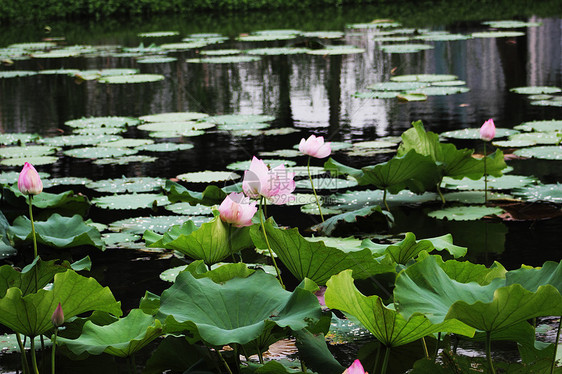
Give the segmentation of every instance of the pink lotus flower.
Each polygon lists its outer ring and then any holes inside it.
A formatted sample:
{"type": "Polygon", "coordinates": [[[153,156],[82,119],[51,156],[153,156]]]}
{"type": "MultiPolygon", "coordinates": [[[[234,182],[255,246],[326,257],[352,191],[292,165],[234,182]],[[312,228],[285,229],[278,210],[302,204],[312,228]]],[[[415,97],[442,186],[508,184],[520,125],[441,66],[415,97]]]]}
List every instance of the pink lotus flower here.
{"type": "Polygon", "coordinates": [[[312,157],[319,158],[325,158],[331,154],[331,148],[330,146],[331,142],[324,142],[324,138],[322,136],[318,137],[312,135],[307,139],[302,138],[299,144],[299,150],[303,153],[312,157]]]}
{"type": "Polygon", "coordinates": [[[369,373],[365,372],[360,360],[356,359],[349,368],[346,369],[343,374],[367,374],[369,373]]]}
{"type": "Polygon", "coordinates": [[[249,198],[245,197],[243,193],[235,193],[233,192],[226,197],[221,204],[218,209],[220,213],[220,218],[225,222],[230,223],[237,227],[252,226],[252,219],[257,210],[256,201],[250,202],[249,198]]]}
{"type": "Polygon", "coordinates": [[[244,192],[248,197],[256,199],[263,197],[272,203],[277,205],[284,204],[294,199],[293,191],[295,190],[294,173],[290,172],[286,170],[283,164],[271,169],[261,160],[254,156],[251,162],[249,170],[245,171],[242,187],[244,192]]]}
{"type": "Polygon", "coordinates": [[[43,188],[43,185],[38,173],[34,167],[26,161],[22,170],[19,175],[18,182],[18,188],[20,192],[26,195],[36,195],[42,192],[43,188]]]}
{"type": "Polygon", "coordinates": [[[56,327],[59,327],[63,325],[64,321],[64,314],[60,303],[59,301],[58,305],[52,315],[51,320],[52,324],[56,327]]]}
{"type": "Polygon", "coordinates": [[[485,141],[491,141],[495,136],[496,129],[494,123],[493,119],[488,119],[490,120],[485,121],[483,125],[481,126],[480,131],[480,139],[484,140],[485,141]]]}

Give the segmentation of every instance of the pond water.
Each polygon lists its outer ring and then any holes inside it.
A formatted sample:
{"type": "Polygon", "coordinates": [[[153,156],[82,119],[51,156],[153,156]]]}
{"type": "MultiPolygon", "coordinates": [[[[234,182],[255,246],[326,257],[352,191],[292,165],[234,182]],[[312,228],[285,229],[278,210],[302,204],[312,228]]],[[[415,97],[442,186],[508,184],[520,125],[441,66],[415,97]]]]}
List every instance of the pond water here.
{"type": "MultiPolygon", "coordinates": [[[[194,145],[191,150],[143,154],[158,157],[152,162],[134,162],[124,165],[97,165],[90,159],[66,157],[58,150],[56,163],[36,166],[53,178],[73,176],[99,180],[110,178],[151,176],[169,179],[188,172],[225,169],[229,163],[248,160],[262,152],[293,148],[303,136],[322,135],[333,142],[354,143],[399,136],[417,120],[422,120],[427,130],[437,132],[479,127],[486,119],[493,118],[498,127],[510,129],[526,121],[562,119],[562,106],[532,104],[528,96],[511,92],[510,88],[526,86],[562,86],[562,21],[560,15],[531,10],[513,15],[515,19],[539,25],[496,30],[518,31],[523,34],[503,37],[477,37],[443,41],[415,39],[421,35],[466,35],[492,29],[481,22],[502,19],[502,13],[490,8],[488,18],[475,19],[407,17],[390,7],[337,8],[296,15],[288,12],[235,15],[197,15],[124,20],[103,20],[87,23],[54,22],[30,26],[0,25],[0,55],[3,63],[0,72],[15,70],[38,71],[65,69],[90,70],[133,68],[144,74],[162,74],[164,79],[153,83],[109,84],[62,74],[42,74],[14,78],[0,77],[0,132],[5,133],[34,133],[46,138],[73,133],[65,122],[83,117],[114,116],[136,117],[167,112],[199,112],[209,114],[272,115],[271,128],[290,128],[296,131],[281,135],[267,135],[251,129],[242,133],[209,129],[202,136],[151,139],[147,132],[131,126],[122,136],[194,145]],[[369,86],[406,74],[453,74],[463,81],[468,92],[446,95],[427,96],[427,100],[406,102],[393,98],[355,98],[356,92],[369,92],[369,86]],[[203,51],[231,49],[243,50],[274,47],[305,47],[314,50],[327,45],[348,45],[364,49],[356,54],[328,54],[260,55],[256,61],[232,63],[192,63],[185,60],[201,58],[203,51]],[[140,63],[138,57],[123,53],[125,48],[181,42],[188,34],[220,33],[226,40],[199,48],[159,51],[176,61],[157,63],[140,63]],[[59,45],[95,46],[92,51],[62,58],[7,58],[1,49],[15,43],[29,43],[60,37],[59,45]],[[296,35],[285,40],[241,41],[235,37],[266,29],[342,32],[341,38],[296,35]],[[384,44],[423,43],[431,48],[409,53],[390,53],[380,47],[384,44]],[[372,20],[391,17],[403,25],[390,28],[372,27],[372,20]],[[178,31],[177,35],[155,38],[138,36],[139,32],[178,31]],[[408,36],[408,42],[393,38],[408,36]]],[[[456,244],[469,246],[468,258],[487,265],[496,259],[509,268],[519,267],[521,263],[538,266],[547,260],[560,260],[559,232],[562,228],[559,208],[548,204],[536,204],[521,211],[515,205],[512,212],[522,219],[513,221],[489,220],[476,222],[435,220],[418,207],[391,206],[396,222],[392,234],[411,231],[419,238],[452,233],[456,244]],[[539,216],[545,209],[547,218],[539,216]]],[[[146,289],[159,294],[168,284],[159,280],[158,273],[181,262],[176,258],[132,250],[108,248],[105,253],[79,250],[93,258],[93,274],[103,285],[109,285],[126,310],[137,306],[146,289]]],[[[533,175],[544,183],[558,183],[562,176],[561,161],[511,159],[512,174],[533,175]]],[[[306,229],[319,221],[317,216],[301,214],[298,207],[276,207],[270,211],[280,224],[306,229]]],[[[149,210],[119,211],[91,207],[89,218],[107,224],[123,218],[156,214],[149,210]]],[[[332,158],[358,168],[388,160],[393,154],[352,155],[338,150],[332,158]]],[[[80,186],[62,186],[49,190],[58,192],[69,188],[93,198],[105,195],[80,186]]],[[[454,140],[457,145],[483,150],[479,140],[454,140]]],[[[19,171],[21,167],[1,166],[1,171],[19,171]]],[[[307,165],[303,156],[292,158],[300,165],[307,165]]],[[[378,234],[362,227],[362,234],[378,234]]],[[[173,214],[159,208],[157,214],[173,214]]],[[[327,189],[326,196],[337,191],[327,189]]],[[[202,185],[190,184],[193,190],[202,185]]]]}

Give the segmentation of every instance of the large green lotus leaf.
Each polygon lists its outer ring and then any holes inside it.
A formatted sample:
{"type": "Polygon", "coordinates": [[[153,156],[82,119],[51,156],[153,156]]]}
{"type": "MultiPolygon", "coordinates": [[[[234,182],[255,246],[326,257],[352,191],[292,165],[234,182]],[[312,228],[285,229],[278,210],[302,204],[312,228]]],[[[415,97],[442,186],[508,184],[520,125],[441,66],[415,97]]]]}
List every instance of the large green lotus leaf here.
{"type": "Polygon", "coordinates": [[[58,273],[54,277],[52,290],[40,290],[36,293],[23,296],[21,289],[14,287],[8,289],[5,296],[0,301],[0,323],[14,331],[27,336],[36,336],[44,333],[52,329],[51,316],[60,301],[66,320],[79,314],[91,311],[104,311],[118,316],[122,315],[120,303],[116,301],[108,287],[102,287],[95,279],[83,277],[71,270],[62,273],[58,273]]]}
{"type": "Polygon", "coordinates": [[[551,184],[531,186],[516,189],[512,191],[513,195],[519,196],[528,201],[544,201],[556,203],[562,203],[562,186],[559,182],[555,184],[551,184]]]}
{"type": "MultiPolygon", "coordinates": [[[[328,247],[322,242],[312,242],[307,240],[299,233],[297,228],[291,229],[277,229],[268,222],[265,225],[268,240],[271,247],[278,257],[293,275],[300,281],[306,278],[310,279],[319,285],[324,285],[332,275],[336,274],[345,269],[352,269],[356,279],[363,279],[376,274],[388,272],[394,272],[394,267],[391,263],[380,262],[374,259],[369,248],[356,251],[343,251],[336,248],[328,247]]],[[[257,226],[253,226],[250,233],[257,248],[267,248],[262,230],[257,226]]]]}
{"type": "Polygon", "coordinates": [[[562,160],[562,147],[558,146],[538,146],[536,147],[532,147],[515,151],[514,154],[521,157],[525,157],[542,159],[555,160],[562,160]]]}
{"type": "Polygon", "coordinates": [[[121,178],[109,179],[86,183],[86,187],[87,187],[96,191],[101,192],[123,193],[126,192],[130,193],[137,192],[147,192],[161,189],[165,184],[166,180],[162,178],[140,177],[123,177],[121,178]]]}
{"type": "MultiPolygon", "coordinates": [[[[33,197],[32,202],[33,206],[40,209],[59,208],[64,208],[71,207],[76,213],[87,209],[91,206],[86,196],[74,194],[72,190],[56,194],[44,192],[33,197]]],[[[17,185],[13,184],[9,189],[4,189],[3,194],[3,198],[10,202],[12,204],[24,208],[28,204],[27,196],[24,195],[18,190],[17,185]]]]}
{"type": "Polygon", "coordinates": [[[219,216],[209,222],[203,224],[198,229],[191,221],[181,226],[172,227],[161,239],[149,233],[145,233],[145,238],[149,247],[154,247],[171,249],[176,250],[192,258],[203,260],[207,264],[214,264],[233,254],[251,246],[252,242],[249,235],[249,227],[236,228],[227,223],[222,222],[219,216]]]}
{"type": "Polygon", "coordinates": [[[143,234],[147,230],[151,230],[155,232],[162,233],[166,232],[171,226],[181,224],[191,220],[195,225],[199,225],[204,222],[208,222],[211,218],[207,216],[152,216],[150,217],[138,217],[128,218],[112,222],[109,226],[109,230],[116,232],[121,232],[137,234],[143,234]]]}
{"type": "Polygon", "coordinates": [[[497,21],[486,21],[481,23],[489,26],[493,28],[513,28],[532,27],[536,27],[542,25],[542,23],[536,22],[527,22],[515,20],[501,20],[497,21]]]}
{"type": "MultiPolygon", "coordinates": [[[[96,228],[86,224],[81,216],[75,215],[72,217],[64,217],[54,212],[47,221],[34,221],[37,240],[40,243],[57,248],[67,248],[85,245],[90,245],[102,250],[105,249],[100,233],[96,228]]],[[[13,225],[10,229],[14,236],[20,240],[32,242],[32,237],[31,222],[27,217],[21,216],[16,218],[13,225]]]]}
{"type": "Polygon", "coordinates": [[[143,116],[139,117],[140,120],[147,122],[179,122],[199,120],[203,118],[208,117],[208,114],[195,112],[170,112],[166,113],[162,113],[143,116]]]}
{"type": "Polygon", "coordinates": [[[445,219],[457,221],[462,221],[477,220],[490,215],[498,215],[504,213],[503,209],[497,207],[477,206],[453,206],[442,209],[429,212],[428,216],[438,219],[445,219]]]}
{"type": "MultiPolygon", "coordinates": [[[[477,159],[473,157],[473,150],[467,149],[458,150],[454,144],[444,144],[439,142],[439,135],[432,132],[426,132],[421,121],[417,121],[412,124],[413,127],[402,134],[402,143],[399,148],[397,154],[402,156],[409,151],[413,150],[417,153],[431,157],[433,161],[439,163],[442,168],[443,175],[455,178],[467,177],[471,179],[480,179],[484,174],[484,159],[477,159]]],[[[504,160],[502,152],[498,150],[493,154],[486,157],[486,170],[489,175],[498,176],[502,175],[501,170],[507,167],[504,160]]]]}
{"type": "Polygon", "coordinates": [[[473,38],[507,38],[507,37],[511,38],[515,37],[524,36],[525,34],[524,32],[514,31],[489,31],[485,32],[475,32],[471,34],[473,38]]]}
{"type": "Polygon", "coordinates": [[[150,56],[152,57],[147,57],[139,58],[135,61],[139,64],[160,64],[169,63],[177,61],[177,57],[163,56],[150,56]]]}
{"type": "Polygon", "coordinates": [[[203,204],[192,205],[186,202],[181,202],[165,206],[164,209],[165,209],[174,213],[184,215],[212,215],[212,209],[210,206],[202,205],[203,204]]]}
{"type": "Polygon", "coordinates": [[[181,121],[174,121],[170,122],[151,122],[141,125],[137,127],[139,130],[155,132],[171,132],[182,133],[186,131],[203,130],[215,127],[215,124],[207,122],[181,121]]]}
{"type": "MultiPolygon", "coordinates": [[[[532,176],[512,175],[504,175],[500,177],[488,177],[488,190],[506,190],[523,187],[534,183],[538,180],[532,176]]],[[[447,177],[443,177],[444,188],[462,190],[480,190],[484,191],[485,184],[484,177],[477,180],[473,180],[466,178],[460,179],[460,180],[447,177]]]]}
{"type": "MultiPolygon", "coordinates": [[[[350,191],[345,193],[341,193],[333,195],[328,199],[330,208],[351,209],[359,209],[366,206],[381,205],[383,204],[384,190],[364,190],[362,191],[350,191]]],[[[420,195],[404,190],[396,194],[391,194],[387,195],[387,202],[390,206],[395,205],[418,205],[427,202],[432,202],[438,200],[438,195],[430,191],[420,195]]]]}
{"type": "Polygon", "coordinates": [[[534,95],[539,94],[549,94],[562,92],[562,91],[559,87],[543,86],[525,86],[523,87],[518,87],[512,88],[511,87],[510,92],[514,92],[520,94],[534,95]]]}
{"type": "Polygon", "coordinates": [[[32,156],[30,157],[10,158],[4,159],[0,161],[0,165],[11,166],[17,167],[27,162],[31,163],[33,165],[47,165],[56,163],[58,161],[58,157],[54,156],[32,156]]]}
{"type": "Polygon", "coordinates": [[[162,329],[161,323],[153,317],[144,313],[139,309],[134,309],[126,316],[111,324],[103,326],[96,325],[91,321],[87,321],[84,325],[81,335],[76,339],[71,339],[59,337],[56,342],[67,346],[70,351],[76,355],[80,355],[86,352],[93,355],[97,355],[104,353],[119,357],[127,357],[133,354],[161,335],[162,329]]]}
{"type": "Polygon", "coordinates": [[[61,177],[57,178],[42,179],[44,189],[56,186],[62,186],[71,185],[80,186],[84,186],[88,183],[93,182],[89,178],[79,177],[61,177]]]}
{"type": "Polygon", "coordinates": [[[77,271],[89,268],[91,264],[88,257],[85,258],[76,263],[71,264],[67,261],[60,261],[56,260],[42,261],[38,255],[33,262],[25,267],[21,271],[17,271],[13,266],[5,265],[0,267],[0,298],[5,296],[7,289],[14,287],[19,288],[22,292],[23,296],[33,293],[42,288],[52,281],[55,274],[63,272],[72,269],[77,271]]]}
{"type": "Polygon", "coordinates": [[[160,74],[128,74],[126,75],[116,75],[104,76],[98,79],[99,83],[114,84],[129,84],[140,83],[155,82],[160,81],[165,79],[165,76],[160,74]]]}
{"type": "Polygon", "coordinates": [[[521,124],[514,127],[514,129],[519,130],[526,131],[549,132],[558,132],[562,131],[562,120],[539,120],[537,121],[533,121],[521,123],[521,124]]]}
{"type": "Polygon", "coordinates": [[[510,271],[506,273],[506,285],[516,284],[520,284],[526,289],[532,292],[536,292],[540,286],[547,285],[553,285],[558,291],[562,293],[562,262],[558,263],[549,261],[544,263],[542,267],[538,268],[529,268],[523,267],[520,269],[510,271]]]}
{"type": "Polygon", "coordinates": [[[207,117],[202,120],[208,122],[214,123],[218,125],[236,124],[251,123],[255,123],[272,122],[275,118],[274,116],[264,115],[245,115],[229,114],[227,115],[219,115],[207,117]]]}
{"type": "Polygon", "coordinates": [[[167,180],[164,189],[169,199],[172,203],[179,202],[187,202],[191,204],[195,204],[212,205],[221,203],[227,195],[222,189],[214,185],[210,185],[205,188],[203,192],[199,192],[191,191],[178,183],[167,180]]]}
{"type": "Polygon", "coordinates": [[[52,154],[57,149],[49,146],[30,145],[25,146],[20,146],[8,147],[0,148],[0,158],[15,158],[32,157],[48,155],[52,154]]]}
{"type": "Polygon", "coordinates": [[[509,137],[509,140],[514,141],[531,141],[537,144],[542,145],[558,145],[560,140],[558,136],[561,132],[530,132],[526,133],[516,134],[509,137]]]}
{"type": "Polygon", "coordinates": [[[102,158],[94,160],[92,163],[98,165],[129,165],[133,163],[154,163],[157,159],[156,157],[141,155],[135,156],[130,156],[115,158],[109,157],[111,158],[102,158]]]}
{"type": "MultiPolygon", "coordinates": [[[[198,370],[202,370],[201,365],[202,361],[215,364],[216,362],[216,357],[213,352],[204,346],[190,344],[183,336],[177,336],[169,335],[164,338],[150,355],[143,369],[143,374],[161,374],[169,371],[182,373],[197,364],[198,370]]],[[[199,372],[202,374],[209,374],[213,371],[199,372]]],[[[209,367],[217,367],[210,364],[209,367]]]]}
{"type": "Polygon", "coordinates": [[[194,144],[184,143],[175,143],[166,142],[162,143],[158,143],[137,147],[135,148],[139,151],[156,152],[175,152],[182,151],[194,148],[194,144]]]}
{"type": "Polygon", "coordinates": [[[74,120],[66,121],[64,125],[77,128],[90,127],[119,127],[134,126],[139,124],[140,120],[136,118],[130,117],[91,117],[87,118],[83,118],[74,120]]]}
{"type": "Polygon", "coordinates": [[[246,50],[245,53],[252,55],[274,56],[281,55],[290,55],[306,53],[311,50],[307,48],[285,47],[279,47],[275,48],[271,47],[269,48],[262,48],[246,50]]]}
{"type": "MultiPolygon", "coordinates": [[[[43,138],[38,141],[39,143],[44,144],[55,147],[85,146],[92,145],[104,144],[108,142],[116,141],[122,139],[122,137],[118,135],[114,135],[108,134],[102,133],[104,134],[96,135],[89,134],[87,135],[66,135],[48,138],[43,138]]],[[[115,127],[104,127],[104,129],[115,129],[115,127]]],[[[124,130],[118,127],[119,132],[124,130]]]]}
{"type": "Polygon", "coordinates": [[[2,133],[4,134],[0,134],[0,144],[4,145],[17,144],[22,144],[31,142],[37,140],[40,136],[36,134],[32,134],[10,133],[2,133]]]}
{"type": "MultiPolygon", "coordinates": [[[[295,166],[296,162],[291,160],[275,159],[262,159],[263,162],[271,168],[274,168],[280,165],[284,165],[286,168],[295,166]]],[[[241,171],[248,170],[252,161],[244,160],[246,161],[242,161],[234,162],[226,166],[227,169],[232,170],[241,171]]]]}
{"type": "Polygon", "coordinates": [[[328,281],[325,296],[326,305],[330,308],[342,311],[355,317],[382,343],[388,347],[400,346],[437,332],[451,332],[471,337],[474,333],[474,329],[455,320],[450,320],[434,323],[427,317],[419,313],[415,313],[406,318],[395,310],[384,305],[380,297],[375,295],[367,297],[357,290],[353,283],[353,278],[349,269],[334,276],[328,281]]]}
{"type": "Polygon", "coordinates": [[[133,149],[104,147],[100,146],[99,147],[77,148],[69,150],[63,152],[66,156],[78,158],[82,158],[91,159],[99,158],[118,157],[132,155],[138,153],[138,151],[133,149]]]}
{"type": "MultiPolygon", "coordinates": [[[[463,139],[480,139],[480,135],[479,128],[464,128],[466,129],[447,131],[440,134],[440,135],[448,138],[463,139]]],[[[501,138],[517,134],[520,132],[510,129],[496,128],[495,138],[501,138]]]]}
{"type": "Polygon", "coordinates": [[[430,252],[434,250],[443,251],[441,250],[446,250],[456,258],[464,256],[467,252],[467,248],[454,245],[453,242],[452,235],[448,234],[439,237],[429,238],[417,241],[414,233],[408,232],[403,240],[397,243],[385,246],[376,245],[370,249],[375,249],[375,253],[381,255],[387,254],[393,261],[399,264],[405,264],[423,251],[430,252]]]}
{"type": "Polygon", "coordinates": [[[152,208],[166,205],[170,203],[166,196],[161,194],[147,193],[134,193],[130,194],[122,194],[103,196],[95,198],[91,202],[96,206],[105,209],[115,209],[130,210],[146,208],[152,208]]]}
{"type": "Polygon", "coordinates": [[[367,217],[375,214],[380,224],[381,221],[385,229],[393,223],[394,219],[391,213],[387,211],[383,211],[381,207],[377,205],[373,206],[368,206],[355,210],[349,212],[341,213],[327,219],[323,222],[313,226],[313,229],[330,236],[338,227],[346,222],[351,223],[357,222],[359,217],[367,217]]]}
{"type": "Polygon", "coordinates": [[[414,151],[410,151],[402,156],[395,157],[386,162],[375,165],[361,168],[364,174],[358,181],[360,185],[368,184],[372,184],[382,189],[388,189],[389,192],[396,193],[407,188],[413,192],[417,193],[421,193],[436,185],[439,179],[439,169],[429,156],[424,156],[419,154],[414,151]]]}
{"type": "Polygon", "coordinates": [[[207,278],[196,279],[187,270],[178,275],[174,284],[162,293],[159,311],[155,318],[166,321],[167,329],[181,331],[187,329],[197,333],[208,344],[220,346],[232,343],[245,344],[258,338],[268,323],[274,323],[279,326],[299,330],[307,327],[309,323],[319,319],[320,309],[317,299],[312,293],[299,287],[292,292],[285,291],[275,277],[262,272],[257,272],[245,278],[234,278],[222,284],[218,284],[207,278]]]}
{"type": "Polygon", "coordinates": [[[305,329],[298,331],[295,331],[294,334],[296,338],[296,345],[298,349],[300,359],[305,362],[307,367],[318,372],[326,374],[339,374],[345,371],[345,369],[334,357],[327,345],[326,339],[323,334],[316,335],[305,329]]]}
{"type": "Polygon", "coordinates": [[[256,271],[252,269],[249,269],[245,263],[221,263],[212,265],[210,272],[202,260],[196,260],[190,264],[176,267],[166,270],[160,274],[160,279],[170,282],[174,282],[180,272],[185,270],[190,271],[195,278],[207,277],[211,279],[216,283],[220,283],[225,282],[235,277],[247,277],[256,271]]]}
{"type": "Polygon", "coordinates": [[[329,158],[324,164],[324,169],[330,172],[332,176],[336,176],[343,174],[349,175],[357,179],[359,184],[361,185],[362,179],[364,175],[363,171],[340,163],[331,158],[329,158]]]}
{"type": "Polygon", "coordinates": [[[210,171],[206,170],[208,171],[192,172],[186,173],[178,175],[177,179],[187,182],[192,183],[208,183],[226,181],[235,180],[240,178],[240,175],[232,172],[224,171],[210,171]]]}
{"type": "Polygon", "coordinates": [[[434,46],[427,44],[419,44],[407,43],[405,44],[395,44],[381,45],[380,48],[383,52],[392,53],[413,53],[434,48],[434,46]]]}
{"type": "Polygon", "coordinates": [[[133,148],[145,145],[153,144],[155,140],[147,139],[141,139],[125,138],[120,140],[104,143],[105,148],[106,147],[121,148],[133,148]]]}
{"type": "Polygon", "coordinates": [[[396,91],[370,91],[368,92],[355,92],[354,94],[350,95],[355,98],[364,99],[389,99],[397,97],[400,93],[396,91]]]}
{"type": "Polygon", "coordinates": [[[463,283],[454,280],[440,267],[436,258],[432,256],[428,256],[423,260],[411,266],[397,276],[394,295],[398,310],[406,316],[418,312],[423,313],[434,322],[439,322],[450,318],[459,320],[474,328],[484,331],[498,331],[534,317],[548,315],[560,315],[562,311],[562,297],[555,287],[550,285],[542,286],[535,292],[528,291],[518,284],[506,285],[506,279],[500,277],[492,279],[487,285],[481,285],[475,282],[463,283]]]}

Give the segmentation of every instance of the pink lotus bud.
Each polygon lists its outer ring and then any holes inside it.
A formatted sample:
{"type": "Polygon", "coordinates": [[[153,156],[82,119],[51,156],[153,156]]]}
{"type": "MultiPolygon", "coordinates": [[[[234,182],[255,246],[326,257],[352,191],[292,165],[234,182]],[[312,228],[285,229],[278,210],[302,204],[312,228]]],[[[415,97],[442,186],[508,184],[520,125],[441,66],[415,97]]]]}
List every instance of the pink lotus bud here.
{"type": "Polygon", "coordinates": [[[19,176],[18,181],[18,188],[20,192],[26,195],[36,195],[42,192],[43,188],[43,185],[38,173],[34,167],[29,163],[25,162],[24,166],[19,176]]]}
{"type": "Polygon", "coordinates": [[[226,197],[219,207],[220,217],[224,222],[230,223],[237,227],[250,226],[252,225],[252,219],[257,210],[256,201],[250,202],[249,198],[245,197],[243,193],[235,193],[233,192],[226,197]]]}
{"type": "Polygon", "coordinates": [[[485,141],[490,141],[495,137],[495,133],[496,131],[493,119],[488,119],[490,120],[485,121],[483,125],[481,126],[480,131],[480,139],[481,139],[485,141]]]}
{"type": "Polygon", "coordinates": [[[317,158],[324,158],[330,155],[331,151],[330,142],[324,142],[324,138],[322,136],[318,137],[312,135],[307,139],[302,138],[299,145],[299,150],[303,153],[310,156],[317,158]]]}
{"type": "Polygon", "coordinates": [[[59,327],[63,325],[64,321],[64,314],[60,303],[59,301],[58,305],[52,315],[51,320],[52,324],[56,327],[59,327]]]}
{"type": "Polygon", "coordinates": [[[367,374],[369,373],[365,372],[360,360],[356,359],[349,368],[346,369],[343,374],[367,374]]]}
{"type": "Polygon", "coordinates": [[[258,159],[254,156],[249,169],[245,171],[242,187],[244,192],[248,197],[257,199],[258,198],[264,197],[274,204],[284,204],[294,199],[294,195],[290,194],[295,190],[294,173],[290,172],[285,169],[284,165],[280,165],[270,170],[266,164],[262,160],[258,159]]]}

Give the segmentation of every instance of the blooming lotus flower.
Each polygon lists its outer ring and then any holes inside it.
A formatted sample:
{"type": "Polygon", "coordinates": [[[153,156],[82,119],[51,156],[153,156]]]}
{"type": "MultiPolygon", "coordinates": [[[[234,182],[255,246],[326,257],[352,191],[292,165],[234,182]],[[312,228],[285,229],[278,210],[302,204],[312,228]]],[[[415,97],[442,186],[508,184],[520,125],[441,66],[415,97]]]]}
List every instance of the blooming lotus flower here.
{"type": "Polygon", "coordinates": [[[485,141],[490,141],[495,137],[495,133],[496,131],[493,119],[488,119],[490,120],[485,121],[483,125],[481,126],[480,131],[480,139],[481,139],[485,141]]]}
{"type": "Polygon", "coordinates": [[[257,210],[256,201],[250,202],[250,198],[245,197],[243,193],[235,193],[233,192],[226,197],[221,204],[218,209],[220,213],[220,218],[225,222],[230,223],[237,227],[252,226],[252,219],[257,210]]]}
{"type": "Polygon", "coordinates": [[[51,320],[52,324],[56,327],[61,327],[64,322],[64,314],[60,303],[59,301],[58,305],[52,315],[51,320]]]}
{"type": "Polygon", "coordinates": [[[20,192],[26,195],[36,195],[42,192],[43,188],[43,185],[38,173],[34,167],[26,161],[22,170],[19,175],[18,182],[18,188],[20,192]]]}
{"type": "Polygon", "coordinates": [[[286,170],[283,164],[271,169],[261,160],[254,156],[251,162],[249,170],[245,171],[242,187],[244,192],[248,197],[256,199],[263,197],[267,199],[272,203],[277,205],[284,204],[294,199],[292,193],[295,189],[294,174],[286,170]]]}
{"type": "Polygon", "coordinates": [[[356,359],[349,368],[346,369],[343,374],[369,374],[365,372],[360,360],[356,359]]]}
{"type": "Polygon", "coordinates": [[[331,154],[331,148],[330,146],[331,142],[324,142],[324,138],[322,136],[318,137],[312,135],[307,139],[302,138],[299,145],[299,150],[303,153],[312,157],[319,158],[325,158],[331,154]]]}

